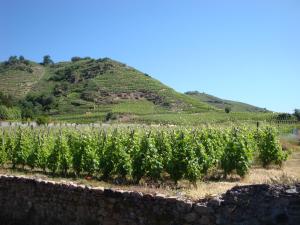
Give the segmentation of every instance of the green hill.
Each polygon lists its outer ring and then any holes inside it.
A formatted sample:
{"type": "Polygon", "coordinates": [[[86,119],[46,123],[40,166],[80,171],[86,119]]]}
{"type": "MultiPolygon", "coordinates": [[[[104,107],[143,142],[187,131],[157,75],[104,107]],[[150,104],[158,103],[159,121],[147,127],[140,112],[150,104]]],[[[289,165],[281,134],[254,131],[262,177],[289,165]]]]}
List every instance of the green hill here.
{"type": "Polygon", "coordinates": [[[88,115],[95,114],[102,117],[109,112],[116,113],[122,115],[141,115],[163,113],[184,112],[189,113],[215,111],[216,109],[208,104],[199,101],[191,96],[179,93],[155,79],[127,65],[108,58],[99,59],[83,58],[75,58],[71,61],[45,65],[47,66],[25,60],[14,59],[0,64],[0,92],[11,95],[17,101],[21,102],[22,106],[32,108],[36,114],[46,114],[60,117],[70,117],[81,114],[88,115]]]}
{"type": "Polygon", "coordinates": [[[43,64],[27,60],[22,57],[10,57],[8,61],[0,63],[0,119],[14,120],[19,119],[35,118],[41,115],[48,115],[54,120],[84,123],[117,119],[118,122],[189,124],[194,125],[209,122],[220,122],[254,120],[265,120],[273,115],[268,113],[263,109],[243,103],[225,100],[209,95],[197,92],[179,93],[150,76],[120,62],[107,58],[97,59],[73,57],[71,61],[55,63],[50,59],[43,64]],[[232,113],[228,114],[223,111],[226,106],[232,107],[232,113]]]}
{"type": "Polygon", "coordinates": [[[240,102],[228,100],[225,100],[205,93],[201,93],[197,91],[190,91],[185,93],[186,94],[193,97],[193,98],[197,99],[201,102],[206,103],[216,108],[224,110],[226,107],[230,107],[233,112],[266,112],[267,110],[263,108],[260,108],[255,106],[240,102]]]}

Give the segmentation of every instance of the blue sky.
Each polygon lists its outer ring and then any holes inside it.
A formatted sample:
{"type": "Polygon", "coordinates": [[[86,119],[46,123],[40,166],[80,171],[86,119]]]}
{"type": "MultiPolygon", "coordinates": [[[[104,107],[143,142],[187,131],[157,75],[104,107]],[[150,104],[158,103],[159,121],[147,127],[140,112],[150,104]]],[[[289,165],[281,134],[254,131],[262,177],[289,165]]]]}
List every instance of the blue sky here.
{"type": "Polygon", "coordinates": [[[275,0],[247,0],[243,1],[223,0],[118,0],[53,0],[49,1],[33,0],[0,0],[0,61],[6,60],[10,55],[23,55],[27,58],[41,62],[43,55],[50,54],[54,61],[68,60],[73,56],[90,56],[96,58],[109,57],[123,62],[151,75],[155,78],[181,92],[192,90],[209,93],[224,98],[245,102],[276,111],[292,112],[296,108],[300,107],[300,0],[279,1],[275,0]]]}

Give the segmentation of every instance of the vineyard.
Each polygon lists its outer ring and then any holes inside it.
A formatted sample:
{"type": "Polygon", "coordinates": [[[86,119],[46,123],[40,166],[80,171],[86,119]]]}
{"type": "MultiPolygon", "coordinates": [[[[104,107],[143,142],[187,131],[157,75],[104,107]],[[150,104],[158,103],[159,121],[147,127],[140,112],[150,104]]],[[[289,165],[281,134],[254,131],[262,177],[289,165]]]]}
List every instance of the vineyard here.
{"type": "Polygon", "coordinates": [[[194,182],[215,171],[221,171],[225,177],[229,174],[236,173],[242,177],[246,175],[253,162],[258,162],[264,167],[273,164],[280,165],[287,159],[288,153],[282,150],[278,137],[277,131],[271,127],[263,127],[258,129],[250,127],[239,127],[221,128],[213,127],[193,128],[179,127],[171,128],[164,127],[152,128],[148,127],[124,128],[92,128],[78,129],[74,128],[26,127],[8,127],[0,129],[0,166],[5,167],[41,170],[56,175],[92,176],[101,179],[107,179],[120,178],[133,181],[137,183],[142,179],[149,179],[155,181],[170,179],[175,182],[184,179],[194,182]]]}

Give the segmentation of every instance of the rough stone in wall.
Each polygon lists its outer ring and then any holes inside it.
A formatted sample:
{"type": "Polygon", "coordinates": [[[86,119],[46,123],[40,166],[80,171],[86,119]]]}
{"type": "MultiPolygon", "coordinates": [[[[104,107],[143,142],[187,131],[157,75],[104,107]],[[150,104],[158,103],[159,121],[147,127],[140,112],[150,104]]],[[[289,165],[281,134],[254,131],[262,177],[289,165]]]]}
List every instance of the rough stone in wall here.
{"type": "Polygon", "coordinates": [[[240,187],[235,187],[222,196],[222,203],[220,207],[215,208],[216,222],[218,224],[229,224],[236,225],[240,224],[247,225],[254,225],[259,224],[264,225],[289,224],[293,225],[300,224],[300,183],[294,186],[282,185],[265,185],[256,185],[240,187]]]}
{"type": "Polygon", "coordinates": [[[0,225],[99,225],[202,225],[227,224],[260,225],[283,224],[300,225],[300,184],[293,186],[278,185],[274,186],[266,185],[259,185],[235,187],[222,196],[209,199],[203,199],[195,202],[159,195],[144,194],[135,192],[98,188],[90,188],[83,186],[71,184],[64,184],[20,177],[6,176],[0,176],[0,225]]]}

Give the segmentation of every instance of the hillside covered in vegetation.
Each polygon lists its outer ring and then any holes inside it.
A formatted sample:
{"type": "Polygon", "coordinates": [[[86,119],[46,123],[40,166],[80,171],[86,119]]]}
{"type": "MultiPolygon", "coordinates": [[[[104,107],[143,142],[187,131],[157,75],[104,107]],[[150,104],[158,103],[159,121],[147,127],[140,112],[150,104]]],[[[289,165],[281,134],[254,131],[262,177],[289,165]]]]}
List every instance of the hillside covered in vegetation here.
{"type": "Polygon", "coordinates": [[[267,110],[243,103],[225,100],[209,95],[197,92],[180,93],[169,87],[147,74],[125,64],[108,58],[93,59],[89,57],[72,57],[70,61],[54,63],[47,54],[41,63],[30,61],[21,56],[12,56],[7,61],[0,63],[0,116],[2,120],[34,119],[40,116],[45,116],[57,120],[73,122],[90,122],[116,120],[123,122],[193,124],[197,122],[244,120],[250,119],[263,120],[272,116],[267,110]],[[224,112],[228,106],[233,113],[224,112]]]}

